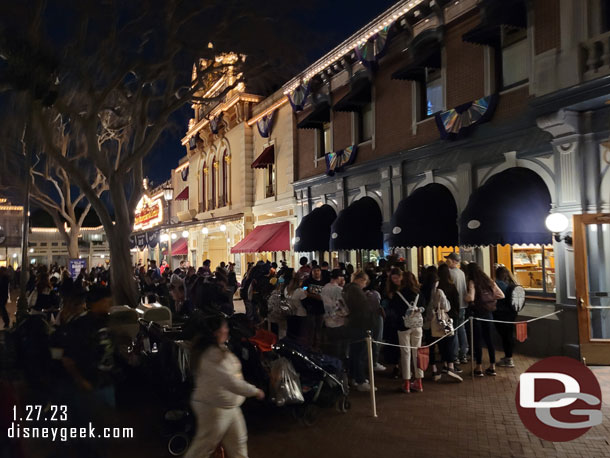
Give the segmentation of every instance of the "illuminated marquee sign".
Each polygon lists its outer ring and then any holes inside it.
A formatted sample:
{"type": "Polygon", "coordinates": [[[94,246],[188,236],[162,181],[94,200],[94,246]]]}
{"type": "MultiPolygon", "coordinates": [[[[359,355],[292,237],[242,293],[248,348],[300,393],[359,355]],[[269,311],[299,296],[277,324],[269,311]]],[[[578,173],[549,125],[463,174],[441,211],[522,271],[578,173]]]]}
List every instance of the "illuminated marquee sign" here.
{"type": "Polygon", "coordinates": [[[161,199],[157,199],[151,200],[147,195],[143,195],[136,208],[134,222],[134,230],[143,230],[151,228],[163,222],[163,207],[161,199]]]}

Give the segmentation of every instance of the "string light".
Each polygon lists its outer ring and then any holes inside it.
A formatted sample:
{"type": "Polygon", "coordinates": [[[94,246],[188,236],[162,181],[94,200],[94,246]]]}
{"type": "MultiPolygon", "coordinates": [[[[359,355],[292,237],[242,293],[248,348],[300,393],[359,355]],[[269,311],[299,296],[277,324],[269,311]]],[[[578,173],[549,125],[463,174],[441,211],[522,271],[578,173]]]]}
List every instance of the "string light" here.
{"type": "Polygon", "coordinates": [[[284,97],[278,101],[261,113],[253,118],[247,121],[248,126],[251,126],[264,117],[283,105],[288,102],[288,97],[284,97]]]}
{"type": "Polygon", "coordinates": [[[375,34],[379,32],[396,20],[420,4],[424,0],[416,0],[408,3],[404,0],[380,16],[369,26],[362,29],[350,37],[333,50],[324,56],[290,81],[285,85],[284,94],[288,94],[297,88],[301,83],[303,76],[307,79],[311,79],[313,76],[329,67],[335,62],[344,56],[351,53],[354,48],[363,44],[375,34]]]}

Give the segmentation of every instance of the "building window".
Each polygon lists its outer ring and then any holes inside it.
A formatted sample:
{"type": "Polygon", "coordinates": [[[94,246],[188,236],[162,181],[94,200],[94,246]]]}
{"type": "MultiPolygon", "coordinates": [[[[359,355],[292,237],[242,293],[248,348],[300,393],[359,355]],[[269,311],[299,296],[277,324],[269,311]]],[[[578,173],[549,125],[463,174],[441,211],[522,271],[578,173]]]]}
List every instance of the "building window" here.
{"type": "Polygon", "coordinates": [[[221,205],[225,207],[228,203],[228,182],[229,178],[228,163],[228,157],[226,152],[225,152],[222,159],[222,188],[221,205]]]}
{"type": "Polygon", "coordinates": [[[501,80],[499,81],[501,89],[507,89],[522,84],[528,80],[528,58],[529,54],[528,50],[527,29],[503,27],[501,39],[501,47],[498,51],[499,55],[497,57],[498,64],[497,73],[501,80]]]}
{"type": "Polygon", "coordinates": [[[211,184],[210,209],[215,209],[217,202],[216,198],[217,194],[217,176],[218,164],[214,158],[212,161],[212,169],[209,171],[212,175],[211,180],[211,184]]]}
{"type": "Polygon", "coordinates": [[[444,109],[444,94],[441,69],[431,68],[426,68],[426,77],[424,82],[420,83],[421,92],[420,97],[421,108],[420,109],[420,120],[425,119],[444,109]]]}
{"type": "Polygon", "coordinates": [[[326,153],[332,151],[331,138],[330,122],[325,122],[320,129],[317,130],[318,136],[318,158],[324,158],[326,153]]]}
{"type": "Polygon", "coordinates": [[[202,212],[206,211],[207,205],[206,207],[207,199],[207,175],[208,171],[207,167],[206,162],[203,163],[202,174],[202,191],[200,207],[200,212],[202,212]]]}
{"type": "Polygon", "coordinates": [[[549,296],[554,296],[556,291],[555,280],[555,261],[553,245],[536,246],[528,245],[506,245],[504,246],[497,246],[496,253],[496,264],[506,266],[513,274],[518,284],[522,285],[527,292],[532,295],[549,296]]]}
{"type": "Polygon", "coordinates": [[[264,173],[265,177],[265,198],[273,197],[275,194],[275,183],[276,181],[275,168],[273,164],[268,164],[266,168],[264,173]]]}
{"type": "Polygon", "coordinates": [[[361,143],[372,139],[373,133],[373,114],[372,103],[367,103],[369,104],[364,105],[361,109],[357,114],[358,118],[358,142],[361,143]]]}

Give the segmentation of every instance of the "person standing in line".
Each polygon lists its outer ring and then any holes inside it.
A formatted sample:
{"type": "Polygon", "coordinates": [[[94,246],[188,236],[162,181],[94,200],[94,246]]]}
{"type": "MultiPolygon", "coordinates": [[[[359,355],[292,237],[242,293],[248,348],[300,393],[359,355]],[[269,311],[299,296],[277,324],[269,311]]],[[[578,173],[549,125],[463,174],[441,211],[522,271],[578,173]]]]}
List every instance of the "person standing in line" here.
{"type": "Polygon", "coordinates": [[[6,307],[9,297],[10,279],[6,267],[0,267],[0,312],[4,324],[4,328],[8,328],[10,324],[10,319],[6,307]]]}
{"type": "Polygon", "coordinates": [[[314,349],[319,349],[322,342],[322,328],[324,316],[324,305],[322,300],[321,293],[324,283],[322,279],[320,266],[316,266],[311,269],[311,275],[303,281],[303,286],[307,294],[307,298],[302,302],[307,311],[309,328],[310,344],[314,349]]]}
{"type": "MultiPolygon", "coordinates": [[[[504,298],[504,294],[497,284],[486,275],[476,263],[469,263],[466,268],[467,288],[466,300],[471,304],[471,308],[475,318],[481,318],[487,320],[493,320],[492,312],[496,309],[497,300],[504,298]]],[[[495,352],[491,329],[491,322],[487,321],[474,320],[473,327],[474,353],[476,364],[474,374],[479,377],[496,375],[495,366],[495,352]],[[488,350],[490,365],[483,373],[482,368],[482,345],[484,339],[488,350]]]]}
{"type": "MultiPolygon", "coordinates": [[[[373,318],[372,338],[376,341],[383,341],[383,327],[385,311],[381,305],[381,294],[375,289],[377,276],[373,265],[370,269],[365,271],[370,280],[369,283],[365,289],[365,292],[373,318]]],[[[381,348],[381,344],[373,344],[373,356],[374,370],[378,372],[384,372],[387,368],[379,362],[379,357],[381,348]]]]}
{"type": "Polygon", "coordinates": [[[348,325],[350,329],[350,336],[353,341],[350,345],[350,374],[355,386],[357,390],[365,392],[371,390],[371,385],[365,376],[366,366],[366,344],[365,340],[367,331],[373,328],[372,324],[373,319],[364,290],[369,281],[367,274],[362,271],[358,271],[353,274],[352,281],[344,287],[343,293],[343,297],[349,311],[349,318],[348,325]]]}
{"type": "Polygon", "coordinates": [[[297,272],[297,276],[298,276],[303,280],[309,276],[311,272],[311,268],[308,264],[308,258],[306,257],[301,257],[299,261],[300,267],[297,272]]]}
{"type": "MultiPolygon", "coordinates": [[[[449,268],[451,279],[457,289],[459,300],[459,313],[457,313],[457,320],[453,322],[456,328],[466,320],[466,313],[468,309],[468,303],[465,298],[467,291],[467,287],[465,274],[460,268],[461,257],[455,252],[445,256],[446,263],[449,268]]],[[[466,364],[468,362],[469,346],[468,337],[466,331],[466,326],[463,326],[458,329],[457,334],[458,353],[457,362],[466,364]]]]}
{"type": "Polygon", "coordinates": [[[287,336],[301,345],[306,345],[306,335],[307,313],[302,302],[307,296],[306,292],[302,288],[302,281],[291,268],[287,273],[287,278],[290,278],[284,292],[284,296],[289,302],[292,314],[287,317],[287,336]]]}
{"type": "MultiPolygon", "coordinates": [[[[438,289],[442,291],[449,302],[450,308],[447,314],[455,326],[459,319],[459,294],[456,287],[451,278],[449,265],[445,264],[441,264],[438,268],[438,289]]],[[[463,372],[457,363],[453,362],[457,360],[458,344],[458,336],[454,331],[454,335],[445,337],[445,342],[441,347],[445,344],[445,352],[444,365],[442,372],[456,379],[452,374],[459,374],[463,372]]]]}
{"type": "Polygon", "coordinates": [[[403,382],[402,391],[408,394],[411,390],[421,392],[423,388],[422,380],[424,375],[417,363],[417,349],[407,347],[420,347],[422,342],[422,333],[424,305],[423,297],[420,293],[420,287],[413,273],[409,272],[403,275],[402,270],[393,267],[390,272],[388,290],[388,296],[391,296],[389,307],[395,322],[395,326],[398,337],[398,344],[402,346],[400,350],[400,361],[403,382]],[[413,373],[413,380],[410,379],[413,373]]]}
{"type": "Polygon", "coordinates": [[[247,430],[245,420],[240,408],[246,397],[255,397],[260,400],[264,399],[264,392],[244,380],[240,361],[227,348],[226,343],[229,337],[229,328],[224,318],[216,317],[207,320],[205,333],[194,343],[195,352],[199,355],[194,357],[195,365],[194,372],[195,388],[191,397],[191,406],[197,418],[197,432],[184,458],[210,457],[220,443],[230,458],[247,458],[247,430]]]}
{"type": "MultiPolygon", "coordinates": [[[[499,266],[496,271],[496,283],[505,296],[504,299],[498,300],[496,310],[493,314],[494,319],[501,321],[506,321],[515,322],[518,313],[513,308],[511,303],[512,291],[517,284],[511,272],[505,266],[499,266]]],[[[496,329],[501,337],[503,349],[505,356],[496,364],[501,367],[514,368],[513,354],[514,342],[514,325],[507,323],[495,323],[496,329]]]]}
{"type": "Polygon", "coordinates": [[[330,282],[325,285],[321,291],[321,295],[324,306],[325,341],[330,355],[345,361],[347,354],[347,345],[349,340],[347,324],[348,311],[343,299],[342,293],[345,280],[341,271],[335,268],[330,274],[330,282]]]}
{"type": "Polygon", "coordinates": [[[325,261],[324,261],[320,264],[322,279],[325,285],[329,283],[331,279],[331,272],[329,269],[329,263],[325,261]]]}

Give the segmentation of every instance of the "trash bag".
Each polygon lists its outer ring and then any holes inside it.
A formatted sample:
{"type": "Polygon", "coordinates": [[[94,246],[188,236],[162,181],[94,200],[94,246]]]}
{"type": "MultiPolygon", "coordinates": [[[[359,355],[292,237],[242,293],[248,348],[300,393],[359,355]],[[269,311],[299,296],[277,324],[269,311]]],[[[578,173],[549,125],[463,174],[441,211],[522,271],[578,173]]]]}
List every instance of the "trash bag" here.
{"type": "Polygon", "coordinates": [[[274,403],[278,406],[303,403],[304,399],[301,388],[299,375],[295,370],[290,360],[282,357],[273,362],[271,366],[270,384],[271,398],[274,403]]]}

